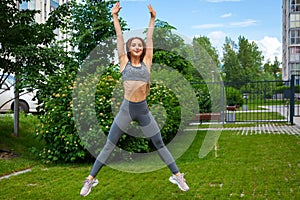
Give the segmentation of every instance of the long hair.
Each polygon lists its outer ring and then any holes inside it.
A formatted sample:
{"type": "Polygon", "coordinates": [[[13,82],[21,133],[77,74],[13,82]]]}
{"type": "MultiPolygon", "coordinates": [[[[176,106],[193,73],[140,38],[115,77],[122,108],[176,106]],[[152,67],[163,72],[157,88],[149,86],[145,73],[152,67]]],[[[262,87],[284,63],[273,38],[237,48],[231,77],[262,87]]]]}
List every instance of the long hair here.
{"type": "Polygon", "coordinates": [[[132,42],[133,41],[131,40],[138,39],[142,42],[143,47],[143,51],[140,57],[140,62],[142,62],[146,52],[146,44],[144,40],[142,38],[138,37],[133,37],[129,39],[128,40],[126,43],[126,48],[127,56],[129,60],[130,61],[131,61],[130,48],[130,46],[132,42]]]}

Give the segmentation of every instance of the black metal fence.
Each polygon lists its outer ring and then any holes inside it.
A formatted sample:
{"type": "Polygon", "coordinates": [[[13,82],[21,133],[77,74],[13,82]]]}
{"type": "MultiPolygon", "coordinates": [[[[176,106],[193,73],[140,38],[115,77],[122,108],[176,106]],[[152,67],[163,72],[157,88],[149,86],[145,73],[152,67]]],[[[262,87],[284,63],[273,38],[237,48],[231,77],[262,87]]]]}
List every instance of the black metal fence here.
{"type": "Polygon", "coordinates": [[[217,82],[193,83],[200,85],[199,88],[202,88],[199,92],[200,99],[202,99],[199,103],[201,112],[203,115],[208,113],[213,114],[219,113],[221,117],[219,120],[213,119],[206,121],[233,122],[289,122],[293,123],[293,116],[300,116],[300,93],[300,88],[298,84],[295,80],[300,80],[300,76],[297,77],[293,76],[290,81],[266,81],[244,82],[217,82]],[[206,90],[203,89],[203,84],[206,86],[206,90]],[[209,97],[209,101],[204,98],[209,97]]]}
{"type": "Polygon", "coordinates": [[[280,89],[281,87],[289,83],[281,81],[255,81],[257,82],[237,83],[225,83],[226,98],[223,99],[227,101],[226,115],[227,117],[225,118],[226,122],[234,121],[239,122],[289,122],[289,102],[290,100],[289,91],[280,89]],[[238,99],[238,95],[243,97],[242,99],[238,99]],[[232,109],[232,106],[235,106],[235,109],[232,109]]]}

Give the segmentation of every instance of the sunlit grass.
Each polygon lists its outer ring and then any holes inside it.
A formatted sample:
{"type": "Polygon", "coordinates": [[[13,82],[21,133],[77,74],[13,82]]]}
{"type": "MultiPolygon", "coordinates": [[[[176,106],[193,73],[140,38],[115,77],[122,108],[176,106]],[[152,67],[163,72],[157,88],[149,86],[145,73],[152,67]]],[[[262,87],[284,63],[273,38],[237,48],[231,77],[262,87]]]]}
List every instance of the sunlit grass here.
{"type": "Polygon", "coordinates": [[[41,147],[41,142],[34,138],[35,128],[38,122],[37,118],[34,116],[29,116],[31,115],[26,116],[22,114],[20,118],[20,125],[19,136],[17,139],[14,135],[14,128],[13,119],[11,115],[0,115],[0,149],[15,154],[17,157],[13,159],[0,159],[0,176],[24,169],[26,169],[36,164],[36,159],[31,153],[31,149],[33,146],[37,147],[41,147]]]}
{"type": "Polygon", "coordinates": [[[246,112],[248,113],[242,112],[236,112],[235,114],[236,118],[235,116],[236,121],[240,121],[255,120],[281,120],[286,119],[278,113],[276,112],[246,112]]]}
{"type": "MultiPolygon", "coordinates": [[[[167,167],[154,172],[137,174],[123,172],[106,167],[98,174],[99,183],[85,199],[182,199],[300,199],[300,140],[297,136],[275,134],[242,136],[233,131],[223,131],[219,139],[217,149],[209,153],[205,158],[201,159],[198,156],[200,148],[206,134],[206,131],[199,131],[193,143],[183,156],[176,161],[182,172],[186,173],[186,179],[191,189],[188,193],[180,191],[177,186],[169,183],[168,178],[170,173],[167,167]]],[[[32,165],[31,172],[1,180],[0,185],[1,190],[0,199],[82,199],[79,194],[84,179],[91,169],[92,163],[83,164],[45,165],[29,157],[24,156],[23,158],[1,161],[0,169],[6,161],[8,166],[13,166],[15,162],[21,169],[19,162],[28,160],[32,165]]],[[[19,138],[10,138],[12,142],[8,146],[14,143],[19,143],[19,138]]],[[[27,147],[17,147],[22,151],[26,151],[27,147]]]]}

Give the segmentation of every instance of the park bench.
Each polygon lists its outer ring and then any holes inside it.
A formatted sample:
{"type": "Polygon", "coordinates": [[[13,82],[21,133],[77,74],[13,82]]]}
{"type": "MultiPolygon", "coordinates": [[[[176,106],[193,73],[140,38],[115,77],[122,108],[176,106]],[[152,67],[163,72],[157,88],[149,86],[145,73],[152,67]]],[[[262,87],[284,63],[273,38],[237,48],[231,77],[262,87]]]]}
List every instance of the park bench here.
{"type": "Polygon", "coordinates": [[[236,111],[239,107],[239,105],[235,105],[233,106],[227,106],[226,109],[228,111],[236,111]]]}
{"type": "Polygon", "coordinates": [[[197,114],[196,114],[193,120],[196,121],[201,121],[199,122],[205,121],[209,121],[214,120],[221,121],[221,113],[199,113],[197,114]]]}

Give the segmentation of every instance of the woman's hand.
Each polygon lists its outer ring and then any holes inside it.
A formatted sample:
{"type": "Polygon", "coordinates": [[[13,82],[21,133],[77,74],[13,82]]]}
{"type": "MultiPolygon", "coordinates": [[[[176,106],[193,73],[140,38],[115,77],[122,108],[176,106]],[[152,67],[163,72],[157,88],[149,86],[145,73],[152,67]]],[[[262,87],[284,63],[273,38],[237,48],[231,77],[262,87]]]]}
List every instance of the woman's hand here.
{"type": "Polygon", "coordinates": [[[150,14],[151,18],[155,19],[156,17],[156,12],[153,8],[151,4],[149,4],[148,7],[150,14]]]}
{"type": "Polygon", "coordinates": [[[122,7],[120,7],[120,2],[117,2],[113,7],[111,10],[113,16],[114,15],[118,15],[118,14],[122,7]]]}

